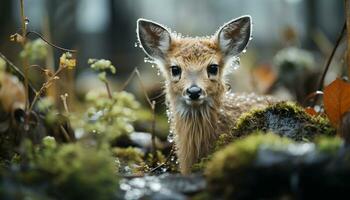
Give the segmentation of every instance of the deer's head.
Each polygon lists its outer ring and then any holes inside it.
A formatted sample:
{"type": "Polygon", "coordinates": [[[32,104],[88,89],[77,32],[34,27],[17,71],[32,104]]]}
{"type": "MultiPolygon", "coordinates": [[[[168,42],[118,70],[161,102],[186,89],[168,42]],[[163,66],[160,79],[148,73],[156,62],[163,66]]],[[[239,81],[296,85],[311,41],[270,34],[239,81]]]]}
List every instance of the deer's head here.
{"type": "Polygon", "coordinates": [[[166,80],[166,91],[169,101],[182,109],[187,108],[196,109],[202,107],[213,107],[220,101],[225,90],[225,84],[224,77],[230,70],[232,60],[236,58],[246,47],[251,37],[251,16],[242,16],[223,25],[213,36],[196,38],[182,37],[172,33],[165,27],[157,23],[143,19],[137,20],[137,33],[139,41],[145,53],[150,57],[154,59],[166,80]]]}

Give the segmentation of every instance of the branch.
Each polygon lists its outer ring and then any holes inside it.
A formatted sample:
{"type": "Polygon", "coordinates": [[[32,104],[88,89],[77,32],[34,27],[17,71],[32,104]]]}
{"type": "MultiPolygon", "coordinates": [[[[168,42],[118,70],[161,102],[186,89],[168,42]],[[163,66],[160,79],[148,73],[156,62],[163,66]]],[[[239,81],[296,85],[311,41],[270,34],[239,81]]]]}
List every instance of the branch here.
{"type": "MultiPolygon", "coordinates": [[[[346,28],[346,23],[344,23],[342,30],[339,36],[333,49],[331,54],[327,60],[322,76],[319,82],[318,87],[316,91],[322,91],[325,77],[329,69],[330,65],[331,62],[340,43],[345,32],[346,28]]],[[[316,103],[318,99],[318,95],[316,95],[314,100],[312,104],[312,107],[315,106],[316,103]]]]}
{"type": "Polygon", "coordinates": [[[27,37],[29,34],[33,34],[37,36],[43,40],[45,42],[51,46],[62,51],[64,51],[72,53],[76,53],[77,51],[78,50],[74,50],[61,47],[54,44],[45,39],[42,35],[34,31],[28,31],[26,35],[27,37]]]}

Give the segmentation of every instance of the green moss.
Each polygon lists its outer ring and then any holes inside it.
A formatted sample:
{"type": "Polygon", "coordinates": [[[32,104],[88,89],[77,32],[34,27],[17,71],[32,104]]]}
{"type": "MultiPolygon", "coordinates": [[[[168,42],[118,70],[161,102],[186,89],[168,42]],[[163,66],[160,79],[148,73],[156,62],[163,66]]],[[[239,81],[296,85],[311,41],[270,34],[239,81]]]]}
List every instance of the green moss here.
{"type": "Polygon", "coordinates": [[[213,154],[213,157],[210,162],[208,162],[205,173],[209,178],[210,180],[214,180],[218,178],[225,178],[225,174],[229,171],[231,172],[244,166],[249,165],[256,155],[256,153],[260,145],[266,145],[270,148],[285,148],[286,144],[292,143],[288,138],[284,138],[272,133],[263,134],[259,133],[255,133],[245,138],[237,141],[229,145],[223,149],[213,154]]]}
{"type": "Polygon", "coordinates": [[[244,114],[239,118],[233,131],[233,135],[238,136],[244,136],[249,134],[255,131],[272,132],[276,133],[280,135],[289,137],[297,141],[311,140],[317,135],[335,135],[335,130],[330,124],[328,120],[319,116],[313,117],[306,113],[303,108],[293,103],[287,102],[282,102],[266,107],[268,108],[255,110],[244,114]]]}
{"type": "Polygon", "coordinates": [[[333,154],[337,152],[338,152],[339,148],[344,144],[344,142],[341,138],[337,137],[328,137],[325,136],[317,138],[316,139],[315,143],[316,141],[317,148],[320,152],[325,153],[329,153],[333,154]]]}
{"type": "Polygon", "coordinates": [[[121,160],[132,163],[139,163],[143,162],[143,153],[139,150],[135,148],[131,147],[126,148],[122,148],[116,147],[117,148],[113,148],[112,153],[113,151],[113,155],[117,157],[120,161],[121,160]]]}
{"type": "MultiPolygon", "coordinates": [[[[215,142],[212,152],[215,152],[223,148],[229,144],[234,140],[234,137],[230,134],[222,133],[224,134],[220,134],[218,138],[215,142]]],[[[209,162],[210,161],[212,157],[212,153],[203,158],[197,163],[193,165],[191,169],[193,173],[194,172],[201,171],[206,168],[207,162],[209,162]]]]}
{"type": "Polygon", "coordinates": [[[276,184],[284,183],[284,181],[288,182],[289,173],[293,173],[297,166],[303,166],[307,165],[314,166],[313,162],[318,162],[320,157],[325,158],[335,158],[342,146],[344,142],[341,138],[337,137],[323,136],[315,138],[315,146],[310,143],[305,143],[306,145],[300,144],[286,137],[281,137],[273,133],[254,133],[242,139],[237,140],[229,145],[213,154],[211,160],[207,161],[205,172],[208,185],[208,190],[212,197],[220,196],[223,199],[231,199],[241,194],[249,194],[249,187],[255,187],[257,183],[264,183],[264,175],[269,178],[282,178],[276,184]],[[299,154],[302,147],[309,147],[305,153],[299,154]],[[285,175],[285,178],[280,177],[285,175]],[[261,179],[257,180],[258,176],[261,179]],[[268,173],[263,175],[264,172],[268,173]]]}
{"type": "Polygon", "coordinates": [[[142,175],[143,173],[143,169],[145,168],[144,155],[139,149],[131,147],[125,148],[121,148],[117,147],[112,149],[112,154],[118,159],[119,163],[119,172],[123,174],[138,174],[142,175]]]}
{"type": "Polygon", "coordinates": [[[41,195],[42,194],[54,199],[113,199],[118,185],[117,167],[115,160],[110,153],[107,146],[98,148],[85,145],[81,143],[67,144],[57,145],[52,137],[46,137],[41,146],[33,146],[29,140],[26,140],[22,146],[25,152],[20,159],[20,166],[25,166],[24,169],[12,173],[10,168],[6,174],[15,185],[20,186],[16,194],[5,193],[2,195],[25,195],[28,190],[41,195]]]}

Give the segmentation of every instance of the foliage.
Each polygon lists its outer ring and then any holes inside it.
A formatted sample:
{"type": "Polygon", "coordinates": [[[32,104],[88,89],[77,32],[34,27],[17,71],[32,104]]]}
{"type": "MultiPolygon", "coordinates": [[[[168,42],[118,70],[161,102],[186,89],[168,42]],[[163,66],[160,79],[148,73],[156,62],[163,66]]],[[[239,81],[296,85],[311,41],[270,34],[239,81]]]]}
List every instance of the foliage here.
{"type": "MultiPolygon", "coordinates": [[[[115,164],[115,160],[109,152],[108,148],[104,147],[97,148],[92,146],[88,146],[82,143],[68,144],[57,145],[53,137],[44,138],[41,146],[33,146],[31,142],[27,140],[23,145],[23,149],[26,153],[22,154],[20,158],[20,165],[22,169],[25,165],[26,170],[22,170],[13,174],[15,181],[13,184],[21,186],[17,193],[25,196],[28,190],[34,192],[41,186],[45,186],[41,192],[51,198],[66,199],[76,199],[80,198],[87,199],[112,199],[115,194],[115,189],[118,183],[117,168],[115,164]]],[[[10,194],[11,188],[7,188],[2,195],[3,198],[19,194],[10,194]]],[[[3,175],[3,181],[10,177],[3,175]]],[[[2,182],[3,187],[7,187],[4,182],[2,182]]],[[[10,167],[8,173],[12,172],[10,167]]]]}
{"type": "Polygon", "coordinates": [[[139,107],[139,103],[137,102],[132,94],[125,92],[115,92],[112,94],[112,98],[107,97],[105,93],[102,93],[98,91],[91,91],[86,95],[86,99],[88,103],[89,107],[86,112],[82,116],[78,114],[74,115],[75,114],[71,115],[71,119],[74,124],[75,128],[83,128],[85,133],[90,133],[97,137],[101,141],[111,141],[123,134],[132,132],[134,130],[132,124],[138,117],[134,114],[139,107]]]}
{"type": "Polygon", "coordinates": [[[23,50],[21,51],[20,56],[23,60],[23,58],[28,58],[28,59],[31,63],[44,60],[47,56],[48,52],[48,45],[43,41],[39,38],[32,41],[28,41],[25,45],[23,50]]]}
{"type": "Polygon", "coordinates": [[[103,82],[107,82],[106,75],[106,71],[108,70],[113,74],[117,73],[116,72],[116,68],[112,65],[111,61],[103,59],[89,59],[88,62],[89,65],[90,63],[90,68],[94,70],[99,72],[98,76],[101,81],[103,82]]]}
{"type": "Polygon", "coordinates": [[[316,138],[315,142],[317,145],[317,147],[320,152],[331,153],[336,153],[340,147],[344,144],[344,142],[341,138],[337,137],[333,137],[321,136],[323,137],[316,138]]]}
{"type": "Polygon", "coordinates": [[[335,127],[338,127],[340,123],[342,117],[350,108],[350,84],[338,78],[326,87],[324,89],[324,103],[325,111],[329,119],[335,127]]]}
{"type": "Polygon", "coordinates": [[[292,143],[290,139],[278,136],[272,133],[265,134],[259,133],[252,134],[246,138],[235,142],[229,145],[223,149],[215,153],[214,154],[212,160],[208,164],[205,172],[209,179],[224,178],[225,174],[225,171],[229,171],[239,169],[239,168],[250,164],[250,162],[253,160],[260,145],[263,144],[272,148],[286,148],[286,144],[292,143]]]}
{"type": "Polygon", "coordinates": [[[138,149],[136,148],[131,147],[123,148],[116,147],[112,149],[112,153],[117,159],[118,157],[119,165],[119,173],[124,174],[139,174],[143,174],[142,170],[145,166],[144,159],[144,153],[138,149]]]}

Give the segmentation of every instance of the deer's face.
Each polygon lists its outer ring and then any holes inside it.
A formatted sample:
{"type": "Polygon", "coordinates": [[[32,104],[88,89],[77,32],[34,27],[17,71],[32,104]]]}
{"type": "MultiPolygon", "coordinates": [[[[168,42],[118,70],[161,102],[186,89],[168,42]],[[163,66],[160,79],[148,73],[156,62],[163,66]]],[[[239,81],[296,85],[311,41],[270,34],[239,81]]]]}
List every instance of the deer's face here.
{"type": "Polygon", "coordinates": [[[150,21],[142,19],[138,20],[138,26],[137,31],[139,40],[146,54],[156,61],[166,80],[166,91],[169,96],[170,101],[174,101],[178,105],[190,107],[211,106],[215,106],[220,100],[225,89],[225,85],[223,77],[229,69],[230,61],[242,51],[246,48],[251,32],[251,22],[250,17],[246,16],[231,21],[218,30],[216,34],[211,37],[205,38],[184,38],[171,34],[167,29],[160,25],[150,21]]]}

